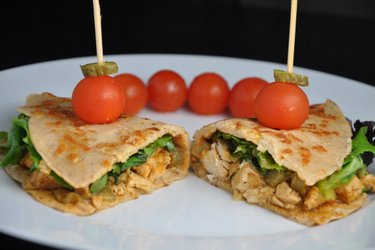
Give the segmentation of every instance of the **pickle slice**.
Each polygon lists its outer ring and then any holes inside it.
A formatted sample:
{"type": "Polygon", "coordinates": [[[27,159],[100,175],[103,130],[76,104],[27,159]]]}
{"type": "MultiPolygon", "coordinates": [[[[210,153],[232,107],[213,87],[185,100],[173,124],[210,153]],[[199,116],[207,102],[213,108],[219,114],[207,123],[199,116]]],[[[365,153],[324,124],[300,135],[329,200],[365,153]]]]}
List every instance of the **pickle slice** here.
{"type": "Polygon", "coordinates": [[[282,82],[286,82],[291,83],[302,86],[308,86],[309,84],[309,80],[307,76],[296,74],[289,72],[281,70],[275,69],[274,71],[274,75],[275,81],[282,82]]]}
{"type": "Polygon", "coordinates": [[[81,64],[81,70],[84,76],[91,76],[89,77],[96,76],[100,76],[114,74],[118,72],[118,67],[116,63],[114,62],[105,62],[101,63],[91,63],[83,65],[83,67],[81,64]]]}

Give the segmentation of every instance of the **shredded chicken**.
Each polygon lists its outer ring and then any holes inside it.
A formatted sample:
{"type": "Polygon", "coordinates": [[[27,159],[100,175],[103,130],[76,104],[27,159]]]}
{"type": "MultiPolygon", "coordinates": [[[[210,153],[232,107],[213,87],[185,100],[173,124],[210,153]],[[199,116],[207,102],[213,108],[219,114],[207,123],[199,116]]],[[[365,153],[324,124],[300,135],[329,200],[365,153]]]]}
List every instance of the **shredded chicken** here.
{"type": "Polygon", "coordinates": [[[269,186],[265,185],[266,186],[262,186],[252,189],[248,189],[244,194],[243,192],[243,197],[245,198],[248,203],[254,203],[252,204],[260,203],[264,203],[268,201],[271,198],[275,191],[275,189],[269,186]]]}
{"type": "Polygon", "coordinates": [[[210,183],[223,189],[229,192],[232,192],[233,190],[233,189],[229,182],[227,177],[218,177],[211,174],[208,174],[207,177],[210,183]]]}
{"type": "Polygon", "coordinates": [[[278,185],[277,185],[275,194],[272,198],[271,201],[275,204],[282,207],[289,209],[293,208],[302,200],[298,192],[297,192],[290,187],[286,182],[283,182],[278,185]]]}
{"type": "MultiPolygon", "coordinates": [[[[268,183],[269,180],[281,176],[278,172],[273,176],[263,176],[247,161],[240,162],[236,161],[231,155],[226,144],[216,141],[202,151],[200,160],[206,172],[205,175],[209,182],[226,190],[233,193],[233,199],[244,200],[252,204],[270,203],[286,209],[294,209],[298,207],[302,209],[311,210],[318,207],[327,201],[317,186],[307,186],[303,180],[295,173],[283,173],[282,178],[273,186],[268,183]]],[[[349,204],[357,199],[362,194],[363,190],[375,191],[375,177],[370,174],[359,179],[356,175],[351,182],[336,189],[337,199],[349,204]]]]}
{"type": "Polygon", "coordinates": [[[325,200],[318,187],[312,187],[307,193],[304,200],[304,207],[309,210],[319,206],[320,205],[325,202],[325,200]]]}
{"type": "Polygon", "coordinates": [[[362,193],[365,187],[362,183],[357,176],[353,176],[355,177],[348,183],[340,187],[335,190],[337,195],[338,199],[348,204],[357,199],[362,193]]]}
{"type": "Polygon", "coordinates": [[[208,172],[209,173],[219,177],[224,177],[228,176],[229,163],[220,158],[220,157],[216,149],[217,144],[214,142],[211,146],[211,149],[206,151],[202,153],[202,162],[205,168],[208,172]]]}
{"type": "Polygon", "coordinates": [[[31,168],[33,164],[33,161],[31,157],[29,152],[27,152],[21,160],[19,164],[28,168],[31,168]]]}
{"type": "MultiPolygon", "coordinates": [[[[162,149],[158,149],[153,155],[149,157],[147,162],[139,166],[130,169],[121,174],[118,183],[115,183],[114,177],[110,177],[107,185],[98,195],[94,195],[90,192],[88,187],[77,189],[73,192],[64,188],[58,183],[54,177],[50,175],[50,170],[42,160],[40,163],[40,169],[31,173],[25,180],[23,183],[25,189],[36,189],[51,190],[58,201],[64,204],[77,204],[84,201],[89,202],[96,208],[103,208],[104,203],[110,204],[116,201],[117,197],[124,197],[124,199],[130,199],[138,197],[142,193],[151,193],[155,188],[156,180],[160,181],[160,177],[166,172],[166,168],[171,165],[172,159],[170,153],[162,149]]],[[[29,154],[26,154],[21,163],[24,166],[29,168],[32,166],[33,162],[29,154]]],[[[168,183],[169,179],[164,181],[168,183]]]]}
{"type": "Polygon", "coordinates": [[[143,177],[146,178],[150,175],[151,171],[151,167],[150,164],[143,164],[141,165],[136,167],[133,171],[143,177]]]}
{"type": "Polygon", "coordinates": [[[250,170],[250,167],[246,166],[244,166],[241,164],[239,170],[235,173],[231,179],[231,184],[233,187],[234,188],[238,190],[242,193],[248,189],[250,183],[248,182],[250,170]],[[242,168],[241,166],[242,165],[242,168]]]}
{"type": "Polygon", "coordinates": [[[274,188],[267,186],[262,176],[258,172],[254,170],[250,163],[244,161],[239,165],[239,169],[235,173],[231,179],[231,184],[233,188],[233,198],[239,200],[244,198],[250,203],[258,203],[266,201],[270,197],[271,197],[274,192],[274,188]]]}
{"type": "Polygon", "coordinates": [[[121,183],[116,184],[118,185],[114,184],[110,185],[111,190],[114,195],[123,196],[126,191],[126,187],[123,182],[119,182],[121,183]]]}
{"type": "Polygon", "coordinates": [[[171,162],[171,158],[170,154],[166,151],[161,149],[159,149],[151,156],[150,156],[147,162],[139,166],[133,168],[132,170],[141,176],[151,181],[152,181],[156,178],[161,176],[165,172],[166,168],[171,162]]]}
{"type": "Polygon", "coordinates": [[[150,175],[149,176],[149,180],[151,180],[152,181],[161,176],[164,174],[166,169],[170,164],[172,160],[171,156],[170,155],[167,151],[163,150],[160,150],[156,156],[156,157],[151,159],[146,163],[152,166],[150,175]]]}
{"type": "Polygon", "coordinates": [[[238,171],[240,167],[240,163],[236,162],[232,162],[229,166],[229,172],[228,177],[230,178],[238,171]]]}
{"type": "Polygon", "coordinates": [[[241,192],[245,192],[247,189],[252,188],[257,188],[257,187],[265,185],[265,183],[263,177],[257,172],[253,169],[249,163],[244,161],[240,164],[239,169],[233,176],[231,180],[232,187],[237,189],[241,192]]]}
{"type": "Polygon", "coordinates": [[[133,187],[143,191],[145,193],[149,193],[153,190],[152,185],[154,185],[150,181],[135,173],[130,170],[129,169],[127,173],[128,177],[126,180],[126,186],[133,187]]]}
{"type": "Polygon", "coordinates": [[[220,142],[217,142],[216,145],[216,150],[221,159],[228,162],[232,162],[232,157],[228,149],[228,147],[227,145],[220,142]]]}

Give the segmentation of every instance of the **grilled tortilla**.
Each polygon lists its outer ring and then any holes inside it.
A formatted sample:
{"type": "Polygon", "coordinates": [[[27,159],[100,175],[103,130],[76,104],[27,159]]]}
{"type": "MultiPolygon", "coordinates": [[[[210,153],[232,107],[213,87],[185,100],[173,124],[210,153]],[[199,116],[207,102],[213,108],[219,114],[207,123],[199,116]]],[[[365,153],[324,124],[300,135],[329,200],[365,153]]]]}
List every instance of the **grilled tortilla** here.
{"type": "Polygon", "coordinates": [[[340,109],[334,102],[328,100],[323,104],[311,106],[309,117],[300,128],[291,130],[277,130],[265,127],[250,119],[226,119],[206,126],[197,131],[193,137],[192,148],[191,165],[196,175],[212,184],[232,193],[235,199],[244,200],[249,203],[256,204],[308,226],[323,224],[335,219],[344,217],[363,206],[367,200],[367,196],[362,190],[374,191],[375,179],[373,175],[367,173],[360,176],[354,173],[338,187],[330,193],[329,197],[320,191],[323,185],[322,181],[333,175],[338,179],[336,172],[341,170],[345,159],[350,153],[352,149],[352,134],[351,127],[340,109]]]}
{"type": "Polygon", "coordinates": [[[33,165],[32,157],[27,152],[18,163],[6,167],[7,173],[17,181],[21,183],[23,188],[33,197],[41,203],[59,210],[77,215],[88,215],[115,205],[121,202],[137,198],[141,194],[150,193],[157,189],[183,178],[187,175],[189,164],[189,139],[185,130],[180,127],[166,124],[135,116],[122,116],[117,120],[108,124],[89,125],[81,121],[73,113],[70,99],[57,97],[48,93],[30,95],[27,99],[25,106],[17,109],[28,118],[28,128],[31,141],[41,159],[36,171],[30,171],[33,165]],[[172,140],[165,145],[157,147],[153,144],[161,138],[168,138],[172,140]],[[143,159],[145,154],[150,154],[145,162],[131,163],[143,159]],[[119,171],[118,167],[125,163],[134,167],[125,167],[119,171]]]}

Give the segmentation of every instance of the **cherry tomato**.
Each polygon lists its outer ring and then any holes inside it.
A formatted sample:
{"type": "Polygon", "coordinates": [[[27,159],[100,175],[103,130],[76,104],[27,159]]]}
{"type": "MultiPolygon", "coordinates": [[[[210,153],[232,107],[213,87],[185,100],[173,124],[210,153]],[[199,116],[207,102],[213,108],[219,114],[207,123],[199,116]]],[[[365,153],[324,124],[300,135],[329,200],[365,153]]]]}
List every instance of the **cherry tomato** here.
{"type": "Polygon", "coordinates": [[[208,115],[213,114],[217,114],[223,112],[226,108],[229,96],[229,89],[228,85],[226,81],[223,77],[216,73],[211,72],[207,72],[201,74],[194,78],[189,88],[188,93],[187,100],[189,105],[193,112],[200,114],[208,115]]]}
{"type": "Polygon", "coordinates": [[[80,119],[87,123],[108,123],[114,121],[120,116],[124,109],[126,97],[124,92],[120,85],[110,76],[98,76],[94,77],[86,77],[79,82],[73,90],[72,101],[73,110],[80,119]]]}
{"type": "Polygon", "coordinates": [[[170,112],[175,111],[184,105],[185,101],[186,101],[187,89],[185,81],[179,74],[173,71],[169,70],[161,70],[152,75],[148,82],[148,90],[149,102],[152,108],[160,112],[170,112]]]}
{"type": "Polygon", "coordinates": [[[141,79],[133,74],[124,73],[116,76],[114,78],[122,87],[125,93],[126,97],[126,104],[124,109],[124,113],[129,114],[136,114],[147,104],[148,96],[147,88],[141,79]]]}
{"type": "Polygon", "coordinates": [[[278,129],[291,129],[300,127],[307,118],[309,113],[309,102],[307,97],[303,90],[296,85],[295,84],[279,82],[274,82],[264,87],[258,94],[255,101],[255,111],[256,117],[260,123],[268,127],[278,129]]]}
{"type": "Polygon", "coordinates": [[[255,118],[255,110],[254,105],[255,99],[260,90],[268,84],[268,82],[260,78],[254,77],[248,77],[250,78],[245,78],[239,81],[235,84],[230,92],[228,105],[230,111],[234,117],[238,117],[255,118]]]}

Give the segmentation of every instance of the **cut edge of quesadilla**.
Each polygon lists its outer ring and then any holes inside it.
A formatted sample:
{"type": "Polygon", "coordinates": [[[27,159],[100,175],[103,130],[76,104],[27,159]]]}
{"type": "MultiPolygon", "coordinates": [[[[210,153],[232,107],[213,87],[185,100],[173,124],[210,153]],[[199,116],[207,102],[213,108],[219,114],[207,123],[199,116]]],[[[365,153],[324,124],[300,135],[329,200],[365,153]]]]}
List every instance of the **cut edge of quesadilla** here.
{"type": "MultiPolygon", "coordinates": [[[[324,224],[330,221],[344,217],[365,205],[367,200],[367,192],[375,192],[375,177],[367,171],[367,165],[363,163],[359,150],[353,149],[356,145],[363,144],[365,131],[360,131],[352,142],[352,137],[351,127],[339,107],[332,100],[327,100],[324,104],[312,105],[310,111],[309,117],[300,128],[292,130],[276,130],[264,127],[259,124],[255,120],[235,118],[219,121],[203,127],[194,134],[192,145],[191,166],[197,176],[220,188],[232,193],[234,199],[243,200],[251,204],[255,204],[309,226],[324,224]]],[[[375,151],[375,147],[366,140],[365,150],[375,151]]]]}
{"type": "Polygon", "coordinates": [[[190,144],[187,132],[181,127],[134,116],[123,116],[113,123],[98,125],[86,125],[72,114],[70,99],[57,97],[49,93],[29,95],[24,107],[18,109],[22,112],[18,118],[13,119],[13,125],[8,135],[9,142],[5,142],[6,151],[3,155],[1,165],[14,180],[21,183],[23,189],[39,202],[61,211],[77,215],[88,215],[138,197],[142,194],[147,194],[187,176],[190,159],[190,144]]]}

